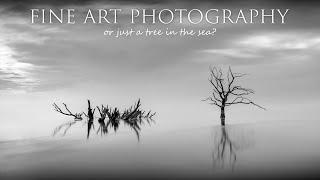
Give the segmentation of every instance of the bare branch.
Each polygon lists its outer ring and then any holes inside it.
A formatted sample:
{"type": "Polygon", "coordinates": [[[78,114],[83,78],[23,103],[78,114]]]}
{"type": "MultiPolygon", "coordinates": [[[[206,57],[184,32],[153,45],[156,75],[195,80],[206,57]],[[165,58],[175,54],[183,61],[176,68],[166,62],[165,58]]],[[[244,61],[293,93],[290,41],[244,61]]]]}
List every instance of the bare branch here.
{"type": "Polygon", "coordinates": [[[55,109],[55,111],[56,111],[64,115],[68,116],[72,116],[76,119],[74,120],[82,120],[82,113],[76,113],[74,114],[70,111],[65,103],[63,103],[64,106],[67,111],[68,112],[63,112],[61,108],[55,103],[53,105],[55,109]]]}
{"type": "Polygon", "coordinates": [[[209,97],[203,100],[204,101],[210,101],[210,103],[208,104],[219,106],[217,107],[221,107],[220,103],[219,105],[218,102],[216,100],[211,97],[209,97]]]}
{"type": "Polygon", "coordinates": [[[255,103],[249,99],[241,96],[239,96],[235,98],[232,102],[228,103],[226,103],[226,106],[229,106],[235,104],[251,104],[265,110],[267,109],[255,103]]]}

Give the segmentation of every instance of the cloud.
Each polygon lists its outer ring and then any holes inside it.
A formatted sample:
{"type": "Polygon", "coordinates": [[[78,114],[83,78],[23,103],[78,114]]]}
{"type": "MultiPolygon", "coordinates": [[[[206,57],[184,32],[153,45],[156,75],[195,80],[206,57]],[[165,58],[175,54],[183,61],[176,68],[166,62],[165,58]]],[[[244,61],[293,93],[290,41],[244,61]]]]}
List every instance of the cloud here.
{"type": "Polygon", "coordinates": [[[36,45],[43,45],[45,41],[50,39],[49,34],[56,33],[58,31],[56,27],[36,26],[38,25],[32,26],[24,19],[19,17],[14,16],[10,16],[3,19],[0,23],[0,79],[2,83],[0,90],[9,89],[22,88],[26,90],[31,90],[39,84],[39,79],[35,78],[34,72],[42,68],[41,66],[31,63],[30,54],[26,50],[17,49],[17,45],[21,44],[36,45]]]}
{"type": "Polygon", "coordinates": [[[319,48],[320,46],[320,36],[319,34],[315,35],[308,35],[297,33],[271,33],[269,34],[265,34],[253,35],[246,37],[245,37],[237,42],[235,42],[241,46],[246,46],[250,48],[261,49],[282,50],[303,50],[308,49],[319,48]]]}
{"type": "Polygon", "coordinates": [[[229,48],[225,49],[212,49],[202,50],[199,52],[214,54],[214,55],[225,56],[236,58],[256,58],[260,57],[260,55],[252,51],[245,49],[234,49],[229,48]]]}
{"type": "MultiPolygon", "coordinates": [[[[33,78],[29,71],[35,70],[35,66],[29,63],[20,62],[18,59],[19,55],[12,49],[10,47],[0,43],[0,78],[2,81],[13,82],[6,85],[15,85],[21,87],[31,87],[36,85],[37,84],[37,80],[33,78]]],[[[0,87],[0,89],[6,89],[11,86],[7,86],[3,85],[5,86],[0,87]]]]}
{"type": "Polygon", "coordinates": [[[227,43],[215,48],[210,49],[206,49],[198,51],[202,56],[194,61],[202,62],[208,61],[212,63],[213,59],[223,61],[229,63],[243,64],[272,63],[299,63],[304,62],[310,60],[315,60],[319,56],[320,40],[320,33],[306,33],[302,34],[298,31],[294,32],[284,32],[280,31],[278,32],[271,32],[273,33],[265,32],[255,33],[249,35],[245,34],[231,40],[227,43]]]}

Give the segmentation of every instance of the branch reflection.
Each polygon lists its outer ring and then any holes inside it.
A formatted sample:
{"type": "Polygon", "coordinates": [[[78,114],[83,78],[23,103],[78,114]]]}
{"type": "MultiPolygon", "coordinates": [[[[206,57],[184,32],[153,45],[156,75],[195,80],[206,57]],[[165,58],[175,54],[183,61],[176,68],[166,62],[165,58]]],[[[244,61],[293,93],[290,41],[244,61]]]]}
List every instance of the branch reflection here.
{"type": "Polygon", "coordinates": [[[226,169],[224,168],[230,169],[233,171],[235,167],[238,160],[238,155],[240,151],[247,149],[253,145],[253,138],[252,131],[248,131],[247,129],[241,129],[240,127],[232,126],[222,126],[218,128],[215,130],[213,149],[212,153],[213,167],[215,169],[226,169]]]}

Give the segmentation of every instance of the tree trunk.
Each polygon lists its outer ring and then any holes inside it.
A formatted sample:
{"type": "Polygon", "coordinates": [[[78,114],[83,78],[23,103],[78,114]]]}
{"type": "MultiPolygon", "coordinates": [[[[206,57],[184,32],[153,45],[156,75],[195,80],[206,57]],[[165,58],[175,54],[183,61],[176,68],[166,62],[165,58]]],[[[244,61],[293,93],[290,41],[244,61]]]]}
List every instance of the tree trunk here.
{"type": "Polygon", "coordinates": [[[221,124],[223,126],[225,126],[225,108],[223,105],[221,108],[221,116],[220,114],[221,124]]]}

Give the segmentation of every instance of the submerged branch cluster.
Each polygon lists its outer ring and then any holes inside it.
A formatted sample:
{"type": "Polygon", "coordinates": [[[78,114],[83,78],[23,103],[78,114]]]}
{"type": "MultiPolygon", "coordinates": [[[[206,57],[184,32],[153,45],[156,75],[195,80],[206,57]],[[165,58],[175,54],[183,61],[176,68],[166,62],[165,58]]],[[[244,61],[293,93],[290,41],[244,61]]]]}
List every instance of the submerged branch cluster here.
{"type": "Polygon", "coordinates": [[[97,120],[99,124],[99,129],[98,127],[97,133],[106,134],[109,132],[109,129],[113,129],[116,133],[121,123],[128,126],[133,129],[137,136],[138,140],[139,140],[141,128],[141,125],[146,122],[149,124],[154,121],[153,118],[156,113],[149,111],[145,111],[141,109],[141,103],[140,98],[134,105],[122,111],[121,112],[119,108],[115,107],[114,108],[108,105],[107,106],[101,105],[101,107],[97,106],[92,109],[91,104],[89,99],[88,102],[88,112],[76,113],[75,114],[70,111],[65,103],[63,104],[67,112],[62,111],[62,110],[55,102],[53,105],[56,111],[64,115],[74,117],[74,121],[69,122],[61,125],[56,128],[54,132],[54,135],[58,133],[61,129],[65,128],[63,135],[65,135],[69,128],[78,121],[82,121],[82,115],[86,116],[87,119],[88,129],[87,137],[89,138],[90,132],[94,127],[93,123],[95,118],[94,114],[96,109],[98,110],[100,116],[97,120]]]}

